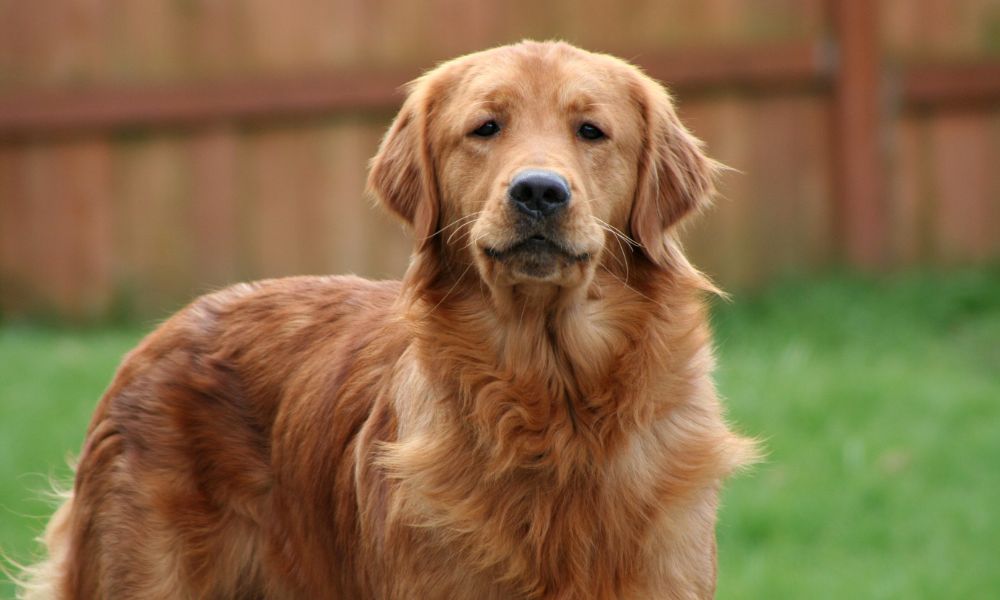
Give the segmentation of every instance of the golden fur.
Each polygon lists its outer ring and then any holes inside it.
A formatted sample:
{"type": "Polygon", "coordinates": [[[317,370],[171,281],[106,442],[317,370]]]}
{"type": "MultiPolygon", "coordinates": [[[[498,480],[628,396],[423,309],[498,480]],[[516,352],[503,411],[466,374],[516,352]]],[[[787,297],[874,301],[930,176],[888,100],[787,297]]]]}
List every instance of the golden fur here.
{"type": "Polygon", "coordinates": [[[619,59],[556,43],[527,42],[454,59],[417,80],[372,164],[369,187],[380,202],[412,227],[418,243],[403,282],[374,282],[352,277],[299,277],[238,285],[197,300],[157,329],[127,356],[94,414],[76,472],[75,487],[46,530],[49,559],[32,569],[22,597],[71,599],[284,598],[467,600],[710,598],[715,587],[715,514],[720,481],[753,455],[752,445],[726,428],[710,377],[713,361],[702,296],[713,288],[685,259],[674,237],[678,221],[710,200],[715,165],[679,121],[665,90],[619,59]],[[572,201],[546,232],[563,250],[505,253],[524,231],[506,196],[513,175],[529,167],[557,171],[572,189],[572,201]],[[577,135],[582,123],[595,124],[607,137],[593,141],[577,135]],[[469,133],[491,119],[501,128],[493,138],[469,133]]]}

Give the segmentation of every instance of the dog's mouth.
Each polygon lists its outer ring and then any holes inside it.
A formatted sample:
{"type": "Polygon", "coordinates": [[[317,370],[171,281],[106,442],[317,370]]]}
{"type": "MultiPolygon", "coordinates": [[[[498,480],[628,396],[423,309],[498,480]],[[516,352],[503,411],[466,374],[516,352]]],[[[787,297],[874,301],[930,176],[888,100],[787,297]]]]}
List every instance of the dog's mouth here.
{"type": "Polygon", "coordinates": [[[526,279],[532,281],[545,281],[552,282],[561,280],[564,276],[567,268],[588,262],[593,255],[589,252],[576,252],[563,243],[541,234],[533,234],[502,248],[487,246],[482,248],[485,256],[503,267],[506,271],[517,279],[526,279]]]}
{"type": "Polygon", "coordinates": [[[502,249],[485,246],[482,251],[491,259],[502,262],[515,258],[523,258],[533,256],[540,258],[554,258],[558,257],[573,262],[585,262],[591,258],[591,253],[587,252],[579,253],[572,250],[564,245],[541,234],[536,234],[516,242],[502,249]]]}

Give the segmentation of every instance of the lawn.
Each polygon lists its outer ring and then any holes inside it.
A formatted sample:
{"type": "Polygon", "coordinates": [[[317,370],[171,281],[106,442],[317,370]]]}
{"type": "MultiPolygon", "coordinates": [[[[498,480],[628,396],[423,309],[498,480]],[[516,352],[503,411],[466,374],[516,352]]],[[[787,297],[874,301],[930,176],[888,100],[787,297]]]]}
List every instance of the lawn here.
{"type": "MultiPolygon", "coordinates": [[[[877,280],[847,275],[789,282],[718,304],[715,315],[720,362],[719,383],[737,428],[765,440],[767,461],[728,483],[719,528],[720,558],[719,599],[987,598],[1000,591],[1000,518],[996,507],[1000,505],[1000,269],[979,269],[940,274],[912,274],[877,280]]],[[[9,556],[26,561],[50,507],[38,498],[51,477],[66,478],[65,458],[79,448],[90,411],[121,355],[140,338],[140,329],[63,330],[37,326],[0,325],[0,546],[9,556]]],[[[0,581],[0,598],[13,595],[10,585],[0,581]]]]}

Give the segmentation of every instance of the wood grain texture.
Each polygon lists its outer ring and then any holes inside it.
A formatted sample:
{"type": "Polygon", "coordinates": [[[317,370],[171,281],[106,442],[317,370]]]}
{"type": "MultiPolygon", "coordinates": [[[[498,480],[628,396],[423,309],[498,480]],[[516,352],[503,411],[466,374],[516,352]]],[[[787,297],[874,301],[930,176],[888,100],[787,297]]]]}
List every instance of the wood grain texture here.
{"type": "Polygon", "coordinates": [[[715,208],[690,226],[685,236],[697,262],[727,286],[753,286],[784,273],[820,268],[836,262],[889,266],[995,260],[1000,172],[983,166],[1000,162],[1000,97],[993,39],[1000,19],[996,0],[883,1],[860,60],[848,50],[870,3],[856,2],[848,27],[836,28],[834,17],[853,3],[839,0],[769,0],[766,5],[740,0],[553,3],[437,0],[429,3],[302,0],[198,3],[157,0],[114,7],[106,0],[75,0],[57,5],[0,0],[0,288],[0,309],[7,314],[57,314],[84,318],[127,306],[141,315],[162,315],[199,291],[266,275],[328,271],[397,278],[408,261],[411,241],[391,219],[374,210],[362,191],[367,162],[402,96],[399,85],[444,58],[526,37],[561,39],[629,58],[670,86],[693,130],[707,140],[710,153],[739,171],[724,174],[715,208]],[[865,79],[849,104],[841,76],[860,67],[865,79]]]}

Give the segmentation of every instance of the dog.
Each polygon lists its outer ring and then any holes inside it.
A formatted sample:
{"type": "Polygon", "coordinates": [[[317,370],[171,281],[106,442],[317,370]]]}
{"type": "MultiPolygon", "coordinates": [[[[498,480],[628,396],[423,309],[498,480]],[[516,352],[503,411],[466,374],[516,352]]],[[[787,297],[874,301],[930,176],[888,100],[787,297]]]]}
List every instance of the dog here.
{"type": "Polygon", "coordinates": [[[679,223],[711,201],[718,165],[680,122],[666,89],[623,60],[556,42],[524,42],[455,58],[416,80],[370,166],[370,194],[412,230],[416,246],[403,281],[370,281],[355,277],[293,277],[239,285],[199,298],[153,332],[127,355],[95,411],[76,469],[74,487],[46,528],[47,559],[30,569],[23,599],[391,599],[450,600],[711,598],[716,580],[715,522],[720,485],[727,475],[754,459],[754,443],[729,430],[712,384],[713,355],[704,299],[716,288],[686,260],[676,236],[679,223]]]}

